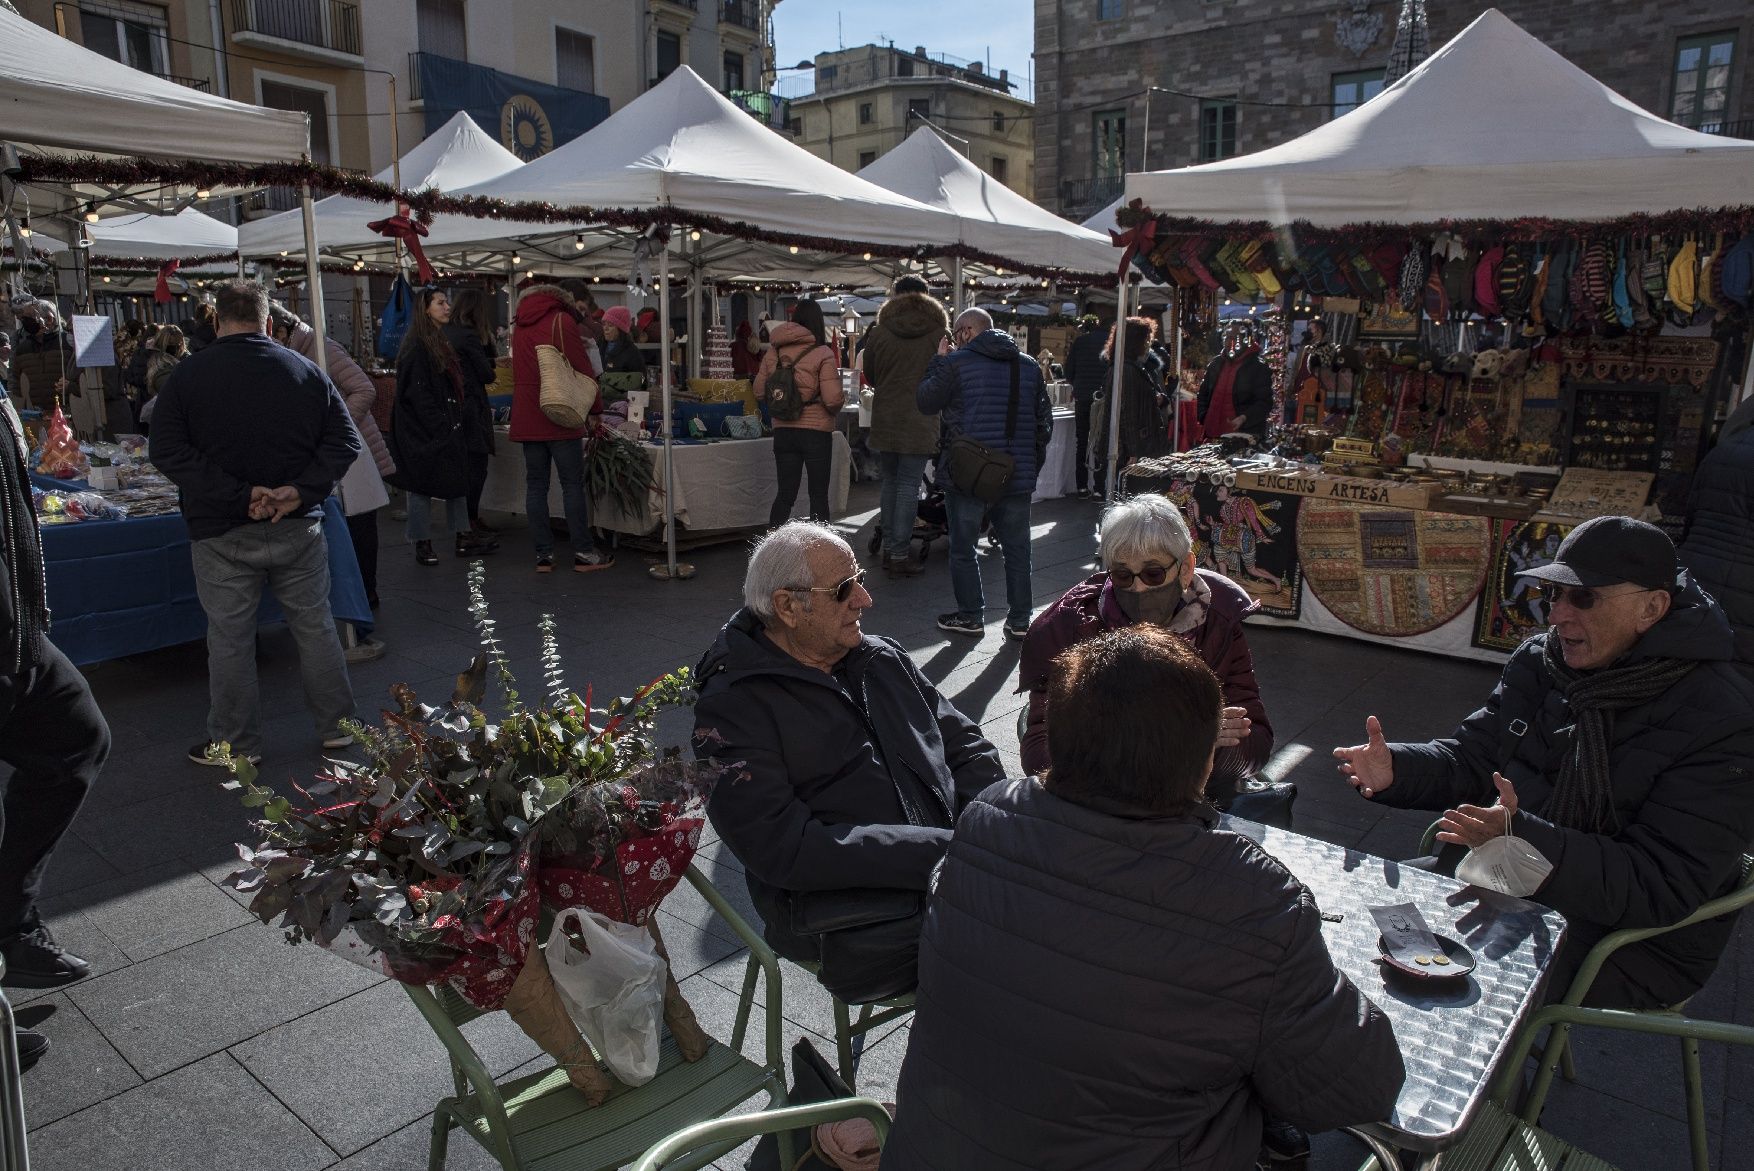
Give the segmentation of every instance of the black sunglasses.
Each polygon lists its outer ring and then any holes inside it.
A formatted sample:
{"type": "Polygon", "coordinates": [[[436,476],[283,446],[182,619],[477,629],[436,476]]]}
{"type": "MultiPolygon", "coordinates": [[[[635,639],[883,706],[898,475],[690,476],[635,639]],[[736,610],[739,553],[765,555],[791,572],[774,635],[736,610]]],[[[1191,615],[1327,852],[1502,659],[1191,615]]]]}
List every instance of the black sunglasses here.
{"type": "Polygon", "coordinates": [[[832,586],[824,587],[786,587],[789,592],[820,593],[830,593],[837,604],[846,604],[855,587],[864,587],[868,576],[868,570],[862,570],[832,586]]]}
{"type": "Polygon", "coordinates": [[[1108,572],[1111,580],[1116,587],[1124,590],[1131,587],[1135,579],[1142,580],[1148,588],[1155,588],[1163,585],[1173,570],[1157,565],[1147,565],[1137,573],[1123,566],[1111,567],[1108,572]]]}
{"type": "Polygon", "coordinates": [[[1575,610],[1584,611],[1591,609],[1600,601],[1633,594],[1653,591],[1643,589],[1631,591],[1625,594],[1604,594],[1596,587],[1575,587],[1556,584],[1546,584],[1541,587],[1543,596],[1550,606],[1562,600],[1567,601],[1575,610]]]}

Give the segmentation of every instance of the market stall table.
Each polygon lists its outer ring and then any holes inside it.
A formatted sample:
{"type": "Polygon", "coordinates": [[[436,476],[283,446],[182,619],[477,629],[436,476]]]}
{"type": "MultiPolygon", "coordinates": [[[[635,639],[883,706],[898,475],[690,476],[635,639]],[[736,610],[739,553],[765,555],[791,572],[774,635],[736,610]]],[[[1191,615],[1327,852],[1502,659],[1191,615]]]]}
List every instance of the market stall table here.
{"type": "Polygon", "coordinates": [[[1323,936],[1335,963],[1391,1020],[1408,1075],[1390,1119],[1362,1128],[1384,1142],[1428,1156],[1458,1142],[1484,1099],[1496,1064],[1508,1051],[1519,1025],[1541,1002],[1546,973],[1565,937],[1566,921],[1556,910],[1489,892],[1446,877],[1293,833],[1225,816],[1220,826],[1254,840],[1310,889],[1325,916],[1340,916],[1340,922],[1323,921],[1323,936]],[[1464,978],[1423,983],[1385,975],[1386,965],[1379,965],[1379,932],[1368,907],[1414,903],[1433,932],[1467,945],[1477,966],[1464,978]]]}
{"type": "MultiPolygon", "coordinates": [[[[765,527],[777,488],[771,437],[750,440],[674,441],[676,513],[679,524],[694,534],[765,527]]],[[[521,515],[525,513],[525,475],[522,445],[509,441],[501,429],[482,497],[482,509],[521,515]]],[[[652,491],[642,512],[631,516],[610,500],[591,500],[591,525],[615,532],[643,536],[662,529],[665,505],[659,491],[652,491]]],[[[849,449],[844,434],[834,433],[829,502],[832,514],[841,515],[846,512],[850,477],[849,449]]],[[[645,443],[640,445],[652,462],[654,486],[665,483],[665,449],[661,444],[645,443]]],[[[550,477],[548,513],[553,520],[565,519],[558,477],[550,477]]],[[[802,483],[792,515],[808,514],[807,485],[802,483]]]]}
{"type": "Polygon", "coordinates": [[[1040,469],[1032,501],[1039,501],[1072,495],[1076,490],[1076,467],[1075,452],[1076,442],[1075,411],[1071,408],[1056,408],[1053,412],[1054,424],[1052,436],[1040,469]]]}
{"type": "MultiPolygon", "coordinates": [[[[42,531],[48,598],[52,616],[51,641],[77,665],[88,665],[202,639],[206,634],[206,617],[197,597],[187,528],[180,513],[132,519],[46,526],[42,531]]],[[[332,497],[324,502],[323,529],[329,552],[331,610],[337,620],[367,625],[372,619],[359,567],[339,504],[332,497]]],[[[265,591],[260,614],[263,625],[284,618],[271,592],[265,591]]]]}

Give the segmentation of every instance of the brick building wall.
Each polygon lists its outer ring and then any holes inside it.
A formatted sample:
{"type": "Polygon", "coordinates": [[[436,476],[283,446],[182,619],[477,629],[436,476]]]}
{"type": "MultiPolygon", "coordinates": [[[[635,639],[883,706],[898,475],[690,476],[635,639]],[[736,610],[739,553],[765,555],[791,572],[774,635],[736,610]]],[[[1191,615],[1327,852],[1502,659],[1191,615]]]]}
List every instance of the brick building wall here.
{"type": "MultiPolygon", "coordinates": [[[[1125,116],[1124,170],[1163,169],[1201,162],[1202,97],[1285,104],[1281,107],[1238,104],[1234,111],[1234,153],[1248,153],[1294,138],[1330,118],[1336,79],[1382,70],[1393,42],[1399,0],[1037,0],[1035,5],[1037,101],[1035,195],[1038,204],[1082,220],[1119,195],[1119,184],[1098,160],[1098,116],[1118,112],[1125,116]],[[1151,93],[1147,136],[1145,87],[1154,85],[1198,96],[1151,93]]],[[[1754,56],[1754,6],[1740,0],[1499,0],[1496,6],[1519,25],[1624,96],[1666,117],[1671,113],[1678,47],[1706,33],[1733,36],[1724,129],[1754,138],[1754,86],[1749,83],[1749,59],[1754,56]]],[[[1427,0],[1431,49],[1439,47],[1491,5],[1427,0]]],[[[1505,127],[1506,134],[1564,134],[1564,127],[1544,123],[1540,111],[1530,111],[1526,125],[1505,127]]]]}

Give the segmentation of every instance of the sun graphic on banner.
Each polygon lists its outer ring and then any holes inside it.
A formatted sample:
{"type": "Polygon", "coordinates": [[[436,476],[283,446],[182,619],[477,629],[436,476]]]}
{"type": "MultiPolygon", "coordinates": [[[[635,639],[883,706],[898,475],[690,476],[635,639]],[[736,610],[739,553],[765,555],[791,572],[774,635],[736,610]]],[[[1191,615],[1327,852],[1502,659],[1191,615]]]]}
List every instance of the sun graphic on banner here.
{"type": "Polygon", "coordinates": [[[523,161],[528,162],[548,152],[554,145],[552,128],[546,113],[537,101],[525,94],[515,94],[505,102],[501,111],[501,137],[503,144],[523,161]]]}

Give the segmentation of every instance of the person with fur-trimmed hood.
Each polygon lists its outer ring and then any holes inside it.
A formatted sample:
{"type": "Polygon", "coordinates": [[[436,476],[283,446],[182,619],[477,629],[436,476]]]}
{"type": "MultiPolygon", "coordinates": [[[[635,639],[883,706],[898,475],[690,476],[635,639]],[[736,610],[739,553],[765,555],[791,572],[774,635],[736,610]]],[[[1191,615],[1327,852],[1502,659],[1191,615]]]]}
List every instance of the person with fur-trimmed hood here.
{"type": "MultiPolygon", "coordinates": [[[[535,547],[537,573],[552,573],[554,563],[548,504],[551,467],[559,477],[576,572],[587,573],[613,565],[613,554],[599,547],[589,523],[583,441],[588,428],[565,429],[548,418],[540,408],[541,378],[535,347],[548,344],[561,350],[575,369],[595,379],[599,373],[588,356],[580,326],[579,307],[573,295],[557,285],[536,282],[522,289],[515,312],[512,345],[514,391],[508,437],[523,447],[526,476],[526,513],[535,547]]],[[[601,413],[601,396],[593,402],[592,414],[601,413]]]]}
{"type": "Polygon", "coordinates": [[[924,566],[909,553],[919,487],[926,465],[938,449],[939,421],[920,412],[914,394],[950,325],[945,307],[930,295],[928,284],[919,276],[907,275],[896,280],[892,294],[879,311],[876,324],[865,334],[863,356],[865,377],[874,389],[869,444],[881,457],[880,527],[883,541],[882,565],[891,576],[920,574],[924,566]]]}

